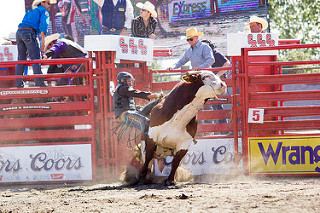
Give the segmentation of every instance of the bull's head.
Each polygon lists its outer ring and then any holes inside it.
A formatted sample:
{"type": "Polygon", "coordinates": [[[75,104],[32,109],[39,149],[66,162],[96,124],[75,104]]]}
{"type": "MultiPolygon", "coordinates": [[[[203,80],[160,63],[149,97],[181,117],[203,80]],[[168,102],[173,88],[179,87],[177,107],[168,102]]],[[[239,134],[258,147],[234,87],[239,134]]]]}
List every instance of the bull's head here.
{"type": "Polygon", "coordinates": [[[187,82],[193,82],[200,81],[205,85],[210,86],[213,90],[214,95],[215,96],[211,97],[217,99],[217,95],[221,95],[225,93],[226,93],[227,87],[225,83],[225,82],[222,81],[219,76],[210,71],[189,71],[191,72],[187,72],[186,75],[183,76],[183,80],[184,80],[187,82]]]}

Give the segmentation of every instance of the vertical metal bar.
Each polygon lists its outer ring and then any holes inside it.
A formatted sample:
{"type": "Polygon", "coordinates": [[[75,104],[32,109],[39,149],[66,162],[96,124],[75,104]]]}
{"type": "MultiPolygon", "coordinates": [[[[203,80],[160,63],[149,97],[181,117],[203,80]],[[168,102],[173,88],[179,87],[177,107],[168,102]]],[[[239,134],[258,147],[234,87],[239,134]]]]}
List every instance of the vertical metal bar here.
{"type": "Polygon", "coordinates": [[[243,136],[244,141],[242,141],[244,149],[243,151],[244,157],[244,167],[246,171],[247,175],[248,173],[248,145],[247,143],[250,129],[249,128],[248,119],[249,99],[249,68],[248,61],[249,59],[247,47],[242,49],[243,61],[243,67],[244,77],[244,85],[243,96],[245,97],[244,101],[244,105],[245,107],[243,113],[244,111],[244,121],[243,121],[245,125],[244,128],[244,138],[243,136]]]}
{"type": "Polygon", "coordinates": [[[233,133],[234,138],[234,142],[235,166],[238,170],[239,157],[239,153],[238,128],[238,121],[237,117],[238,117],[237,98],[236,79],[237,79],[236,74],[236,59],[234,56],[231,61],[232,63],[232,113],[233,129],[234,135],[233,133]]]}
{"type": "Polygon", "coordinates": [[[90,86],[90,90],[88,95],[87,96],[87,100],[90,101],[90,106],[91,112],[90,110],[90,115],[92,119],[91,123],[92,137],[91,143],[93,168],[92,167],[93,173],[93,178],[94,180],[97,179],[97,159],[98,161],[96,150],[96,138],[95,129],[96,131],[95,124],[95,119],[94,100],[93,73],[93,65],[91,57],[89,63],[86,63],[86,67],[88,71],[87,79],[88,83],[90,86]]]}

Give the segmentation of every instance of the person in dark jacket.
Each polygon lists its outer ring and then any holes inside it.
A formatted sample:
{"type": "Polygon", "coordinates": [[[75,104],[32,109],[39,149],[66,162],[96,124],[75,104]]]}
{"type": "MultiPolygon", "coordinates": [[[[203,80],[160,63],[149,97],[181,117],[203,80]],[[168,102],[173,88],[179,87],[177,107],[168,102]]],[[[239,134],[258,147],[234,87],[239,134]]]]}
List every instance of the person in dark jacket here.
{"type": "Polygon", "coordinates": [[[130,73],[126,72],[120,72],[117,76],[118,85],[115,90],[113,97],[113,109],[115,117],[116,118],[129,123],[134,127],[144,133],[146,139],[148,133],[150,120],[146,117],[150,112],[153,107],[159,102],[159,99],[155,101],[151,102],[141,109],[137,110],[135,103],[135,98],[140,98],[148,100],[157,98],[161,97],[158,94],[136,90],[134,88],[135,79],[130,73]]]}
{"type": "Polygon", "coordinates": [[[134,18],[133,12],[133,8],[132,4],[130,0],[94,0],[92,1],[96,2],[101,9],[101,15],[102,23],[101,34],[121,35],[125,36],[129,35],[127,31],[131,26],[132,19],[134,18]]]}
{"type": "MultiPolygon", "coordinates": [[[[43,59],[54,58],[81,58],[86,56],[86,51],[78,44],[68,39],[63,38],[59,40],[60,34],[57,33],[46,37],[45,42],[45,49],[46,51],[43,56],[43,59]]],[[[50,73],[72,72],[76,72],[82,64],[64,64],[62,65],[50,65],[48,69],[47,73],[52,74],[50,73]]],[[[67,78],[61,78],[57,83],[57,85],[66,85],[70,84],[69,79],[67,78]]]]}
{"type": "Polygon", "coordinates": [[[141,8],[140,12],[140,16],[132,20],[131,28],[132,36],[134,37],[138,37],[155,39],[156,37],[155,33],[155,29],[157,25],[157,14],[155,10],[155,6],[147,0],[144,4],[140,2],[135,5],[139,8],[141,8]]]}

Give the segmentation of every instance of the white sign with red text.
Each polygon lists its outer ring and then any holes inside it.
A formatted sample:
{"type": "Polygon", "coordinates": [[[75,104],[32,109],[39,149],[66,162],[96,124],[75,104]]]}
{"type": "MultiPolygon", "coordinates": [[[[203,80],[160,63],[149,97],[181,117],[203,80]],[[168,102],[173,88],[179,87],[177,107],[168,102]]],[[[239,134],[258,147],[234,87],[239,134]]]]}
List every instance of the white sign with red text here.
{"type": "MultiPolygon", "coordinates": [[[[241,48],[246,48],[253,47],[251,48],[262,47],[269,47],[278,46],[278,34],[262,33],[231,33],[227,35],[227,55],[230,56],[241,56],[241,48]]],[[[249,55],[278,55],[278,51],[276,50],[269,50],[267,51],[251,51],[250,50],[249,55]]]]}
{"type": "Polygon", "coordinates": [[[154,43],[153,39],[133,37],[113,35],[85,35],[84,48],[88,51],[116,51],[116,60],[126,60],[141,61],[145,61],[152,62],[153,58],[153,43],[154,43]]]}
{"type": "MultiPolygon", "coordinates": [[[[197,139],[197,144],[191,144],[191,145],[187,153],[181,162],[181,167],[188,169],[193,175],[214,174],[234,174],[234,166],[235,168],[234,159],[234,138],[221,138],[219,139],[197,139]]],[[[165,157],[164,167],[161,172],[155,165],[155,176],[169,176],[171,169],[172,156],[165,157]]],[[[239,149],[241,146],[241,140],[239,137],[239,149]]],[[[238,151],[241,152],[241,150],[238,151]]]]}
{"type": "Polygon", "coordinates": [[[49,181],[69,181],[88,180],[92,180],[91,144],[73,144],[71,145],[54,145],[22,146],[0,147],[0,182],[26,182],[49,181]]]}
{"type": "Polygon", "coordinates": [[[15,45],[0,45],[0,62],[5,61],[17,61],[18,59],[18,55],[17,46],[15,45]]]}

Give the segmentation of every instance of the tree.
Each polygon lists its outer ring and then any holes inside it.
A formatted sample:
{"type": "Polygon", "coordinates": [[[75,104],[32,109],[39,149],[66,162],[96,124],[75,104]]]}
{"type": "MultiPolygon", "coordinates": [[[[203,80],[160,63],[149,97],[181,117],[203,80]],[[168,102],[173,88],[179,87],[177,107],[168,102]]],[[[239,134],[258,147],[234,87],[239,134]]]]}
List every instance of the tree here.
{"type": "MultiPolygon", "coordinates": [[[[270,0],[269,3],[269,9],[270,21],[271,29],[279,32],[279,39],[300,39],[302,44],[315,43],[320,43],[320,28],[319,23],[320,15],[320,0],[270,0]]],[[[320,48],[314,49],[307,49],[292,51],[282,51],[280,54],[280,60],[319,60],[320,48]]]]}

